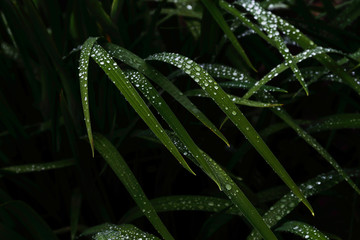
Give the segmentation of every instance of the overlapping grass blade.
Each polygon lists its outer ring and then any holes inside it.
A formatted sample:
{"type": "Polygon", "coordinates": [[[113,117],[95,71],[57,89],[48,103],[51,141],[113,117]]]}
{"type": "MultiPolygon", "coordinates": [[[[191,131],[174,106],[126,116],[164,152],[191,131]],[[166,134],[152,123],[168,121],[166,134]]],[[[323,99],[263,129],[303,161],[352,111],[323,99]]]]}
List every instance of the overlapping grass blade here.
{"type": "Polygon", "coordinates": [[[89,60],[92,48],[97,39],[98,38],[90,37],[84,43],[81,48],[81,52],[79,60],[79,74],[80,88],[82,105],[84,117],[85,122],[88,136],[92,152],[93,157],[94,155],[94,148],[90,117],[88,91],[88,76],[89,60]]]}
{"type": "MultiPolygon", "coordinates": [[[[231,100],[232,102],[236,104],[248,106],[253,107],[271,107],[280,106],[283,104],[275,103],[267,103],[255,101],[250,100],[241,98],[233,95],[228,94],[228,96],[231,100]]],[[[206,97],[210,97],[204,90],[200,89],[195,89],[185,92],[185,95],[190,96],[206,97]]]]}
{"type": "MultiPolygon", "coordinates": [[[[326,149],[319,144],[312,136],[299,126],[299,124],[294,120],[291,117],[282,107],[275,107],[270,109],[287,124],[294,129],[297,134],[302,138],[312,147],[327,161],[339,172],[349,184],[356,192],[360,193],[360,189],[356,185],[346,174],[340,166],[326,150],[326,149]]],[[[273,96],[269,93],[264,91],[257,94],[261,101],[265,101],[274,103],[276,102],[273,96]]],[[[305,58],[310,55],[316,54],[317,51],[307,50],[297,56],[296,59],[300,60],[305,58]]],[[[221,67],[217,67],[217,76],[221,77],[222,72],[221,67]]],[[[229,71],[228,67],[225,71],[229,71]]],[[[355,125],[356,120],[353,120],[355,125]]],[[[329,51],[333,51],[331,48],[329,51]]]]}
{"type": "Polygon", "coordinates": [[[197,161],[202,169],[219,185],[218,181],[212,172],[206,161],[202,155],[198,147],[192,139],[186,130],[182,125],[176,116],[167,104],[151,84],[143,75],[138,72],[134,71],[127,71],[125,73],[132,84],[140,90],[141,92],[155,108],[171,128],[193,156],[195,156],[196,161],[197,161]]]}
{"type": "MultiPolygon", "coordinates": [[[[174,156],[180,163],[185,169],[194,174],[193,172],[170,139],[164,131],[161,125],[149,109],[144,101],[132,85],[126,78],[126,77],[117,64],[103,48],[99,44],[94,44],[91,54],[91,56],[102,69],[123,95],[132,107],[148,126],[151,129],[164,145],[174,156]]],[[[84,99],[86,103],[87,99],[84,99]]]]}
{"type": "MultiPolygon", "coordinates": [[[[277,23],[272,13],[262,8],[260,4],[254,1],[240,0],[235,2],[236,4],[240,5],[253,15],[258,21],[261,25],[262,29],[266,32],[268,37],[272,40],[272,42],[284,58],[285,64],[289,66],[300,83],[303,87],[308,96],[308,90],[304,79],[299,69],[294,61],[294,58],[287,47],[283,40],[280,36],[280,34],[277,29],[277,23]]],[[[222,6],[227,6],[227,8],[231,8],[231,5],[226,3],[222,1],[222,6]]],[[[245,24],[249,22],[244,22],[245,24]]]]}
{"type": "Polygon", "coordinates": [[[75,160],[73,159],[64,159],[66,160],[61,160],[57,161],[42,163],[34,163],[30,164],[18,165],[7,167],[2,168],[0,169],[0,173],[14,173],[18,174],[25,173],[34,172],[45,171],[67,167],[75,165],[75,160]]]}
{"type": "Polygon", "coordinates": [[[229,146],[227,139],[225,137],[217,128],[197,107],[171,82],[163,75],[150,65],[146,63],[143,59],[134,54],[129,51],[114,44],[106,44],[105,47],[109,54],[137,70],[144,75],[153,81],[168,93],[186,109],[196,117],[200,121],[220,138],[229,146]]]}
{"type": "MultiPolygon", "coordinates": [[[[216,163],[210,156],[203,152],[202,153],[205,159],[206,158],[208,163],[211,168],[213,173],[219,181],[222,190],[232,202],[236,208],[240,211],[251,224],[255,229],[257,229],[264,238],[265,239],[277,239],[273,233],[264,222],[259,214],[256,209],[237,185],[221,166],[216,163]]],[[[196,162],[193,156],[188,153],[188,149],[182,144],[174,134],[169,134],[173,141],[177,143],[178,149],[190,159],[195,162],[196,162]]]]}
{"type": "MultiPolygon", "coordinates": [[[[298,198],[291,192],[283,196],[279,201],[278,201],[264,214],[263,219],[267,223],[269,227],[273,227],[282,219],[292,211],[300,202],[298,198]]],[[[306,197],[309,197],[324,191],[331,188],[343,180],[343,176],[342,176],[334,171],[325,174],[321,174],[314,178],[304,183],[299,186],[302,191],[306,197]]],[[[359,177],[360,172],[357,168],[357,170],[347,170],[346,174],[353,177],[359,177]]],[[[255,231],[253,231],[247,240],[261,239],[260,234],[255,231]]]]}
{"type": "MultiPolygon", "coordinates": [[[[249,89],[254,86],[255,82],[253,83],[242,82],[236,81],[229,81],[227,82],[219,82],[219,85],[224,88],[236,88],[249,89]]],[[[277,87],[264,85],[259,89],[262,90],[272,92],[279,92],[286,93],[288,92],[284,89],[277,87]]]]}
{"type": "Polygon", "coordinates": [[[276,231],[283,231],[292,233],[301,237],[305,239],[320,240],[330,240],[330,238],[313,226],[302,222],[296,221],[290,221],[285,223],[281,226],[276,229],[276,231]]]}
{"type": "Polygon", "coordinates": [[[112,169],[120,180],[136,203],[154,227],[161,235],[165,239],[173,239],[173,238],[164,225],[149,201],[131,170],[115,147],[103,136],[99,134],[94,134],[94,144],[96,149],[102,156],[112,169]]]}
{"type": "Polygon", "coordinates": [[[160,53],[148,57],[147,60],[156,60],[165,62],[173,65],[181,69],[199,84],[216,103],[227,116],[244,135],[260,154],[279,176],[288,186],[303,202],[309,209],[313,213],[311,206],[283,167],[250,123],[246,118],[212,77],[197,64],[193,61],[181,55],[173,53],[160,53]]]}
{"type": "MultiPolygon", "coordinates": [[[[268,11],[267,12],[273,23],[274,27],[279,28],[283,34],[287,35],[290,39],[294,41],[298,44],[304,49],[312,49],[318,46],[311,40],[292,25],[287,22],[283,19],[268,11]]],[[[341,68],[334,60],[324,53],[325,54],[320,54],[315,57],[318,61],[340,77],[351,87],[360,95],[360,85],[358,81],[352,77],[341,68]]],[[[229,4],[224,1],[220,1],[220,6],[243,22],[247,26],[254,30],[256,33],[270,44],[276,47],[276,43],[268,36],[264,34],[258,26],[250,22],[250,20],[242,16],[240,12],[233,6],[229,4]]],[[[249,3],[251,7],[253,3],[242,0],[235,3],[242,5],[240,2],[249,3]]],[[[258,19],[262,19],[262,17],[258,15],[258,19]]],[[[259,5],[255,2],[253,2],[255,5],[259,5]]]]}
{"type": "MultiPolygon", "coordinates": [[[[286,63],[286,62],[280,64],[274,68],[259,81],[255,83],[255,86],[250,89],[243,97],[244,98],[249,98],[256,92],[264,85],[279,74],[289,68],[289,67],[286,63]]],[[[326,48],[318,47],[317,48],[306,50],[295,56],[293,59],[294,62],[297,63],[301,62],[309,58],[322,54],[326,52],[340,52],[338,51],[330,48],[326,48]]]]}
{"type": "Polygon", "coordinates": [[[123,239],[128,239],[132,240],[139,239],[137,240],[143,239],[156,240],[160,240],[160,239],[153,235],[143,231],[133,225],[129,224],[126,224],[118,225],[106,223],[98,226],[96,226],[86,230],[81,236],[92,236],[92,239],[97,240],[123,239]]]}
{"type": "Polygon", "coordinates": [[[229,39],[236,50],[247,64],[250,68],[251,67],[255,72],[256,70],[247,56],[244,50],[238,41],[236,37],[226,22],[220,11],[217,6],[216,6],[212,0],[201,0],[201,1],[217,23],[229,39]]]}

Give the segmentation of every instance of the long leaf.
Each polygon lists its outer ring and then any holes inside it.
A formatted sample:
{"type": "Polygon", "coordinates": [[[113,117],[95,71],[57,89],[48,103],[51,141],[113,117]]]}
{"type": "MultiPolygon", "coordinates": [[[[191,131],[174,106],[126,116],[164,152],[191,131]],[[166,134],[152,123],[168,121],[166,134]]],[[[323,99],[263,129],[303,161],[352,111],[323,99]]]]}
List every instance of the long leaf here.
{"type": "Polygon", "coordinates": [[[93,46],[97,39],[98,38],[90,37],[84,43],[81,48],[81,52],[79,62],[79,74],[80,86],[82,105],[84,117],[85,122],[88,136],[92,152],[93,157],[94,155],[94,148],[90,117],[88,91],[88,75],[89,61],[91,50],[93,46]]]}
{"type": "Polygon", "coordinates": [[[151,56],[146,59],[151,60],[156,60],[168,63],[180,68],[205,90],[210,97],[214,100],[221,109],[244,135],[266,161],[295,194],[299,197],[312,213],[313,213],[311,206],[289,175],[259,135],[246,118],[212,77],[197,64],[193,61],[181,55],[173,53],[160,53],[151,56]]]}
{"type": "Polygon", "coordinates": [[[76,163],[74,159],[65,159],[67,160],[62,160],[50,162],[42,163],[36,163],[20,165],[13,166],[1,168],[0,172],[9,173],[17,173],[15,174],[34,172],[45,171],[49,170],[58,169],[75,165],[75,163],[76,163]]]}
{"type": "Polygon", "coordinates": [[[136,203],[154,227],[161,235],[165,239],[173,239],[173,238],[164,225],[149,201],[131,170],[128,166],[125,161],[115,147],[103,136],[99,134],[94,134],[94,142],[96,150],[99,152],[115,173],[127,190],[136,203]]]}
{"type": "MultiPolygon", "coordinates": [[[[228,97],[236,104],[254,107],[271,107],[280,106],[283,104],[275,103],[267,103],[255,101],[250,100],[241,98],[233,95],[228,94],[228,97]]],[[[188,96],[209,97],[210,97],[208,94],[201,89],[194,89],[186,92],[184,93],[188,96]]]]}
{"type": "Polygon", "coordinates": [[[330,240],[330,238],[313,226],[310,225],[302,222],[296,221],[285,222],[281,227],[277,227],[276,231],[284,231],[292,233],[297,235],[305,239],[320,240],[330,240]]]}
{"type": "Polygon", "coordinates": [[[83,236],[87,236],[92,235],[92,239],[97,240],[123,239],[136,240],[134,239],[141,240],[139,239],[159,240],[159,238],[158,238],[153,235],[143,231],[139,229],[133,225],[127,224],[118,225],[106,223],[107,224],[104,224],[92,227],[90,229],[84,230],[86,231],[80,235],[83,236]]]}

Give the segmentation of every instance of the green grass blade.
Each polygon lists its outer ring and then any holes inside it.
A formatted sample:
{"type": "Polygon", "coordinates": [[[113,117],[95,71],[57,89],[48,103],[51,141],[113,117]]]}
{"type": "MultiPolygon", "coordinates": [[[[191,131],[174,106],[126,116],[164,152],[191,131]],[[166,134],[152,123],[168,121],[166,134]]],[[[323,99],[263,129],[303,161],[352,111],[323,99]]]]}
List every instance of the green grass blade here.
{"type": "Polygon", "coordinates": [[[146,63],[143,59],[125,49],[113,44],[106,44],[105,47],[112,56],[127,64],[137,70],[144,75],[153,81],[168,93],[186,109],[191,113],[201,122],[212,131],[229,146],[229,144],[226,138],[218,129],[198,108],[170,81],[163,75],[155,69],[150,65],[146,63]]]}
{"type": "Polygon", "coordinates": [[[307,129],[307,131],[314,132],[318,132],[326,130],[331,130],[349,128],[353,129],[358,128],[360,128],[360,114],[338,114],[334,115],[328,116],[318,120],[315,124],[311,124],[307,129]]]}
{"type": "Polygon", "coordinates": [[[276,231],[283,231],[292,233],[301,237],[305,239],[320,240],[330,240],[330,238],[313,226],[310,225],[302,222],[296,221],[291,221],[284,223],[282,226],[277,228],[276,231]]]}
{"type": "Polygon", "coordinates": [[[164,225],[144,193],[136,178],[133,174],[131,170],[128,166],[125,161],[115,147],[103,136],[99,134],[94,134],[94,144],[96,149],[102,156],[112,169],[120,180],[136,203],[154,227],[161,235],[165,239],[173,239],[173,238],[164,225]]]}
{"type": "Polygon", "coordinates": [[[128,239],[132,240],[139,239],[160,240],[160,239],[151,234],[148,233],[141,230],[133,225],[127,224],[118,225],[106,223],[106,224],[99,225],[86,230],[81,236],[87,236],[92,235],[92,239],[97,240],[123,239],[128,239]]]}
{"type": "Polygon", "coordinates": [[[212,0],[201,0],[201,1],[217,23],[229,39],[236,50],[244,60],[250,68],[251,67],[256,73],[256,70],[247,56],[244,50],[233,33],[228,25],[225,20],[217,6],[214,4],[212,0]]]}
{"type": "MultiPolygon", "coordinates": [[[[269,227],[273,227],[282,219],[292,211],[300,202],[298,198],[291,192],[283,196],[279,201],[278,201],[264,214],[263,219],[267,223],[269,227]]],[[[336,185],[343,180],[342,176],[334,171],[325,174],[321,174],[310,180],[304,183],[299,186],[302,191],[306,197],[309,197],[329,189],[336,185]]],[[[261,235],[254,230],[249,236],[248,240],[254,240],[261,239],[261,235]]],[[[346,173],[353,177],[359,177],[360,171],[358,170],[347,170],[346,173]]]]}
{"type": "MultiPolygon", "coordinates": [[[[234,207],[230,200],[215,197],[205,196],[180,195],[174,196],[162,197],[150,200],[151,203],[156,211],[156,212],[181,211],[193,211],[216,212],[223,212],[229,214],[238,215],[242,215],[238,208],[234,207]]],[[[130,222],[142,216],[143,214],[139,208],[133,208],[124,215],[122,219],[123,222],[130,222]]]]}
{"type": "Polygon", "coordinates": [[[219,185],[218,181],[212,172],[206,161],[203,157],[199,149],[173,112],[163,99],[147,79],[143,75],[138,72],[134,71],[127,71],[125,73],[132,84],[139,89],[142,93],[149,101],[168,124],[175,133],[193,156],[196,156],[196,160],[204,171],[219,185]]]}
{"type": "MultiPolygon", "coordinates": [[[[250,83],[244,82],[246,83],[235,81],[231,81],[227,82],[220,82],[219,85],[224,88],[236,88],[249,89],[254,86],[254,83],[250,83]]],[[[284,89],[278,87],[263,85],[260,89],[261,91],[278,92],[286,93],[288,92],[284,89]]],[[[210,74],[211,76],[211,73],[210,74]]]]}
{"type": "Polygon", "coordinates": [[[55,161],[51,162],[41,163],[36,163],[20,165],[13,166],[1,168],[0,171],[2,173],[14,173],[19,174],[33,172],[37,172],[50,170],[63,168],[75,165],[75,160],[73,159],[67,159],[65,160],[55,161]]]}
{"type": "Polygon", "coordinates": [[[82,104],[83,112],[88,136],[92,152],[93,157],[94,155],[94,148],[90,117],[88,91],[88,76],[89,60],[92,48],[97,39],[92,37],[87,39],[84,43],[81,48],[81,52],[79,62],[79,72],[80,88],[82,104]]]}
{"type": "MultiPolygon", "coordinates": [[[[256,92],[264,85],[279,74],[288,69],[289,67],[286,63],[286,62],[280,64],[274,68],[260,80],[254,84],[256,85],[250,89],[243,97],[244,98],[249,98],[256,92]]],[[[301,62],[309,58],[313,57],[317,55],[320,55],[326,52],[337,52],[339,51],[330,48],[326,48],[318,47],[317,48],[306,50],[295,56],[293,59],[294,62],[297,63],[301,62]]]]}
{"type": "MultiPolygon", "coordinates": [[[[283,104],[271,103],[267,103],[255,101],[250,100],[241,98],[233,95],[228,94],[229,99],[230,98],[232,102],[236,104],[248,106],[253,107],[271,107],[280,106],[283,104]]],[[[210,96],[203,90],[201,89],[194,89],[186,92],[185,91],[185,95],[189,96],[208,97],[210,96]]]]}
{"type": "Polygon", "coordinates": [[[156,60],[168,63],[180,68],[205,90],[227,116],[243,134],[278,175],[288,186],[303,202],[309,209],[313,213],[311,206],[281,164],[246,118],[212,77],[197,64],[193,61],[181,55],[172,53],[160,53],[148,57],[148,60],[156,60]]]}
{"type": "Polygon", "coordinates": [[[95,44],[92,51],[91,56],[102,69],[103,69],[106,74],[124,96],[129,103],[133,108],[160,140],[164,145],[173,155],[180,163],[185,169],[194,174],[195,174],[188,165],[175,146],[165,132],[158,121],[147,106],[143,99],[141,97],[130,82],[126,78],[126,77],[117,64],[105,50],[99,45],[95,44]]]}
{"type": "MultiPolygon", "coordinates": [[[[27,236],[32,236],[34,240],[56,240],[58,239],[51,229],[43,219],[29,206],[25,203],[21,201],[11,201],[1,205],[1,208],[7,211],[14,219],[17,226],[21,226],[25,231],[23,234],[27,233],[26,237],[27,236]]],[[[10,223],[13,221],[8,221],[2,218],[3,223],[10,223]]],[[[2,214],[1,218],[5,216],[2,214]]]]}

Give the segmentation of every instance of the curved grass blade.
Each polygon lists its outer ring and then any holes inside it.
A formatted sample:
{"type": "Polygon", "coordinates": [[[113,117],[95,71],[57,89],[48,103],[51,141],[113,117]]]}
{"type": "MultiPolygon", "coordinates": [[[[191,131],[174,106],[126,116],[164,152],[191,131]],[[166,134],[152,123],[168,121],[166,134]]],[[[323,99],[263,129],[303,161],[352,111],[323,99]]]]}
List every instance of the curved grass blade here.
{"type": "Polygon", "coordinates": [[[233,33],[228,25],[225,20],[217,6],[210,0],[201,0],[201,1],[205,6],[219,26],[223,31],[229,39],[236,50],[247,64],[250,68],[257,72],[257,71],[247,56],[244,50],[233,33]]]}
{"type": "Polygon", "coordinates": [[[80,87],[82,103],[84,118],[86,126],[88,136],[92,152],[93,157],[94,155],[94,148],[92,132],[91,126],[90,115],[88,99],[88,75],[89,61],[91,50],[93,46],[97,39],[98,38],[90,37],[84,43],[81,48],[81,52],[79,62],[79,73],[80,87]]]}
{"type": "Polygon", "coordinates": [[[131,170],[115,147],[103,136],[99,134],[94,134],[94,144],[96,149],[102,156],[112,169],[120,180],[136,203],[154,227],[161,235],[165,239],[173,239],[173,238],[164,225],[144,193],[136,178],[133,174],[131,170]]]}
{"type": "MultiPolygon", "coordinates": [[[[228,96],[231,100],[233,102],[236,104],[248,106],[253,107],[269,107],[282,106],[282,104],[271,103],[267,103],[259,102],[241,98],[236,96],[232,95],[229,94],[228,96]]],[[[195,90],[190,90],[184,93],[188,96],[209,97],[209,96],[204,90],[200,89],[193,89],[195,90]]]]}
{"type": "Polygon", "coordinates": [[[242,133],[278,175],[287,185],[303,202],[313,214],[311,206],[281,164],[246,118],[212,77],[197,64],[193,61],[181,55],[173,53],[160,53],[151,56],[146,59],[151,60],[156,60],[165,62],[180,68],[205,90],[209,96],[213,99],[222,110],[242,133]]]}
{"type": "MultiPolygon", "coordinates": [[[[231,88],[233,87],[244,88],[248,89],[255,85],[255,81],[251,79],[244,73],[234,68],[225,65],[215,64],[200,64],[201,67],[205,70],[213,77],[218,78],[222,78],[230,80],[233,80],[230,82],[220,82],[219,85],[225,88],[231,88]]],[[[264,85],[260,88],[267,91],[269,91],[288,92],[285,90],[277,87],[269,86],[264,85]]]]}
{"type": "MultiPolygon", "coordinates": [[[[254,83],[250,83],[250,84],[246,82],[245,83],[236,81],[230,81],[228,82],[220,82],[219,85],[224,88],[238,88],[249,89],[254,86],[254,83]]],[[[260,90],[272,92],[279,92],[286,93],[288,92],[284,89],[277,87],[264,85],[264,86],[261,87],[260,90]]]]}
{"type": "Polygon", "coordinates": [[[110,55],[116,58],[132,67],[153,81],[168,93],[186,109],[191,113],[201,122],[212,131],[229,146],[229,143],[225,137],[218,129],[198,108],[171,82],[163,75],[146,62],[141,58],[127,50],[116,45],[108,43],[105,47],[108,51],[110,55]]]}
{"type": "MultiPolygon", "coordinates": [[[[250,89],[243,97],[244,98],[249,98],[256,92],[264,85],[279,74],[289,68],[285,61],[285,63],[280,64],[274,68],[259,81],[255,83],[255,86],[250,89]]],[[[326,48],[318,47],[317,48],[306,50],[297,55],[293,58],[294,62],[297,63],[301,62],[309,58],[322,54],[326,52],[340,52],[338,51],[330,48],[326,48]]]]}
{"type": "MultiPolygon", "coordinates": [[[[151,203],[156,211],[156,212],[181,211],[193,211],[216,212],[223,212],[229,214],[238,215],[242,215],[238,208],[234,207],[230,200],[215,197],[205,196],[180,195],[174,196],[162,197],[150,200],[151,203]]],[[[133,208],[124,215],[122,219],[123,222],[130,222],[142,216],[141,210],[137,208],[133,208]]]]}
{"type": "Polygon", "coordinates": [[[126,78],[126,77],[117,64],[103,48],[99,44],[94,44],[91,56],[96,62],[104,71],[106,74],[124,96],[129,103],[133,108],[160,140],[164,145],[173,155],[180,163],[183,167],[193,174],[195,174],[188,165],[184,159],[178,151],[176,147],[164,131],[160,124],[146,105],[146,104],[132,85],[126,78]]]}
{"type": "MultiPolygon", "coordinates": [[[[258,21],[261,25],[262,29],[266,32],[268,37],[272,40],[272,42],[284,58],[285,64],[289,66],[300,83],[304,89],[308,96],[308,90],[304,79],[299,69],[294,61],[294,58],[287,47],[283,40],[280,36],[280,34],[277,30],[277,23],[272,13],[262,8],[260,4],[254,1],[239,0],[234,3],[240,5],[253,15],[258,21]]],[[[222,4],[226,6],[226,3],[222,4]]]]}
{"type": "Polygon", "coordinates": [[[220,187],[218,180],[216,178],[212,172],[205,159],[202,155],[198,147],[187,132],[170,108],[159,94],[147,79],[143,75],[138,72],[134,71],[127,71],[125,73],[132,84],[139,89],[142,93],[149,101],[168,124],[182,142],[187,148],[192,155],[195,156],[196,160],[199,164],[202,169],[214,180],[216,184],[220,187]]]}
{"type": "Polygon", "coordinates": [[[65,159],[67,160],[53,161],[54,162],[38,163],[28,164],[12,166],[8,167],[1,168],[0,171],[2,173],[14,173],[19,174],[23,173],[36,172],[58,169],[75,165],[75,163],[76,163],[74,159],[65,159]]]}
{"type": "Polygon", "coordinates": [[[276,231],[283,231],[292,233],[297,235],[305,239],[320,240],[330,240],[330,238],[313,226],[310,225],[302,222],[296,221],[291,221],[284,223],[282,226],[277,228],[276,231]]]}
{"type": "MultiPolygon", "coordinates": [[[[269,227],[273,227],[282,219],[292,211],[300,202],[298,198],[291,192],[283,196],[279,201],[278,201],[264,214],[263,218],[269,227]]],[[[334,171],[325,174],[321,174],[314,178],[304,183],[299,186],[302,191],[306,197],[309,197],[329,189],[336,185],[343,180],[342,176],[334,171]]],[[[357,168],[357,170],[347,170],[346,174],[353,177],[359,177],[360,172],[357,168]]],[[[248,238],[248,240],[252,240],[261,239],[260,234],[255,231],[253,231],[248,238]]]]}
{"type": "Polygon", "coordinates": [[[138,239],[160,240],[160,239],[151,234],[148,233],[141,230],[133,225],[129,224],[126,224],[118,225],[106,223],[98,226],[96,226],[86,230],[81,236],[87,236],[92,235],[92,239],[97,240],[123,239],[131,239],[129,240],[135,239],[133,240],[138,239]]]}

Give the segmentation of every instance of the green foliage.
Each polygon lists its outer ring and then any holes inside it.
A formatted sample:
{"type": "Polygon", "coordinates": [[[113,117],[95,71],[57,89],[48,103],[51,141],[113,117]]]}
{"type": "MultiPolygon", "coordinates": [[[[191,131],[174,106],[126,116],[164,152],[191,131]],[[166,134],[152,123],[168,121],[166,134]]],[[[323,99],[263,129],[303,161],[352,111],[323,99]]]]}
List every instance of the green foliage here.
{"type": "Polygon", "coordinates": [[[27,1],[1,0],[0,5],[0,71],[2,78],[0,90],[0,239],[9,239],[183,239],[284,239],[297,237],[307,239],[360,239],[359,224],[359,152],[360,36],[359,1],[281,1],[225,0],[144,1],[99,0],[59,1],[31,0],[27,1]]]}

